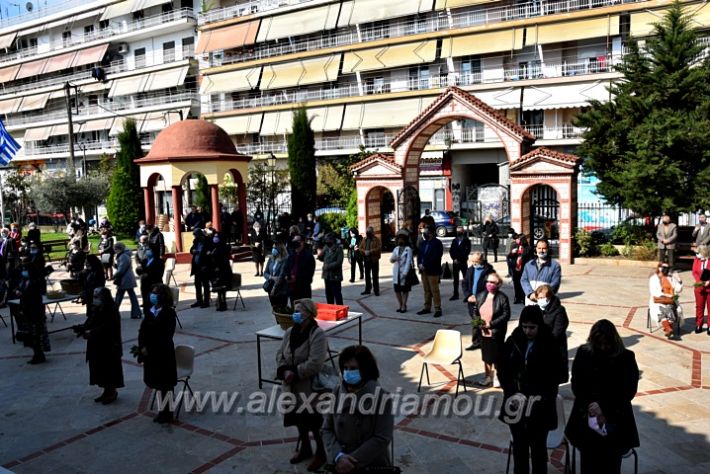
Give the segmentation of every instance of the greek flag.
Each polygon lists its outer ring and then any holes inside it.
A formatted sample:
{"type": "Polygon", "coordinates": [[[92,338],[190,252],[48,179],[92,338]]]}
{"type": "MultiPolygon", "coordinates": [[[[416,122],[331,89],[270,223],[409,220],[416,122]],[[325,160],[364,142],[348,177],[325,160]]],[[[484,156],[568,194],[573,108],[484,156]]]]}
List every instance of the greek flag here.
{"type": "Polygon", "coordinates": [[[0,121],[0,164],[4,165],[8,165],[9,163],[15,156],[21,147],[5,128],[1,118],[0,121]]]}

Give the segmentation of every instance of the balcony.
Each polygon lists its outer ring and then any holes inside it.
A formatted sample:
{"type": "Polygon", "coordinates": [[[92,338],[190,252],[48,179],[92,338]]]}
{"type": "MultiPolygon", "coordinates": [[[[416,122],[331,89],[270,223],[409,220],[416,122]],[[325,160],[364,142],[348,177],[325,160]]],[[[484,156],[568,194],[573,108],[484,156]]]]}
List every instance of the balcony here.
{"type": "Polygon", "coordinates": [[[203,97],[202,113],[210,113],[266,107],[287,104],[297,104],[324,100],[401,92],[441,89],[450,86],[469,86],[482,83],[491,84],[520,80],[541,79],[590,74],[599,74],[613,71],[615,65],[621,63],[621,56],[606,56],[604,63],[597,61],[593,63],[589,61],[569,62],[544,62],[533,68],[522,68],[518,66],[485,71],[485,82],[481,72],[467,74],[453,73],[425,78],[402,81],[392,81],[388,78],[381,79],[376,83],[364,83],[362,93],[357,83],[351,83],[315,89],[286,89],[261,93],[252,92],[250,96],[211,102],[210,97],[203,97]]]}
{"type": "MultiPolygon", "coordinates": [[[[109,139],[105,140],[95,140],[79,141],[75,143],[74,151],[77,158],[85,152],[92,152],[110,150],[116,150],[119,146],[117,139],[109,139]]],[[[35,142],[29,142],[25,144],[25,156],[61,154],[69,155],[69,144],[65,143],[46,145],[42,145],[35,142]]],[[[149,148],[152,144],[152,140],[144,140],[140,142],[144,149],[149,148]]]]}
{"type": "Polygon", "coordinates": [[[31,12],[24,12],[18,16],[6,17],[0,20],[0,28],[5,28],[13,25],[20,24],[46,17],[50,15],[65,11],[69,9],[90,3],[86,0],[67,0],[60,3],[47,6],[45,5],[31,12]]]}
{"type": "Polygon", "coordinates": [[[305,51],[311,51],[339,46],[350,45],[378,39],[403,37],[415,34],[445,31],[454,29],[485,25],[584,10],[588,10],[623,4],[645,2],[649,0],[564,0],[546,3],[542,7],[539,1],[510,6],[483,8],[468,11],[451,13],[451,19],[441,12],[435,12],[423,18],[413,17],[389,20],[386,26],[378,25],[362,26],[359,34],[355,29],[343,28],[316,36],[303,38],[289,38],[289,41],[277,44],[260,44],[244,48],[236,54],[222,56],[218,54],[210,56],[210,66],[217,66],[267,58],[305,51]]]}
{"type": "Polygon", "coordinates": [[[299,4],[308,2],[313,0],[255,0],[251,1],[241,2],[236,5],[209,10],[198,15],[198,25],[213,23],[239,17],[273,10],[281,7],[299,4]]]}
{"type": "MultiPolygon", "coordinates": [[[[53,51],[60,50],[98,40],[110,38],[118,35],[141,30],[184,19],[196,19],[191,8],[182,8],[168,12],[159,14],[144,18],[115,24],[104,29],[96,30],[89,34],[80,36],[75,38],[68,38],[60,39],[51,43],[49,49],[41,52],[43,54],[53,51]]],[[[39,54],[37,46],[19,50],[0,55],[0,63],[28,58],[39,54]]]]}

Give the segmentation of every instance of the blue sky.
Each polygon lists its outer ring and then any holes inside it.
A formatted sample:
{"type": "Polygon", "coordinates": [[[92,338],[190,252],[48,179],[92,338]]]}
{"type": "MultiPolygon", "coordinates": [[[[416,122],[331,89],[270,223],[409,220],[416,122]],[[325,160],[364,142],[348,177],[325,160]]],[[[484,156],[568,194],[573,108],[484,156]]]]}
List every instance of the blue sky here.
{"type": "Polygon", "coordinates": [[[0,0],[0,6],[2,18],[15,17],[20,13],[25,14],[26,12],[26,5],[28,1],[32,3],[35,10],[39,8],[49,7],[63,3],[64,3],[68,0],[0,0]]]}

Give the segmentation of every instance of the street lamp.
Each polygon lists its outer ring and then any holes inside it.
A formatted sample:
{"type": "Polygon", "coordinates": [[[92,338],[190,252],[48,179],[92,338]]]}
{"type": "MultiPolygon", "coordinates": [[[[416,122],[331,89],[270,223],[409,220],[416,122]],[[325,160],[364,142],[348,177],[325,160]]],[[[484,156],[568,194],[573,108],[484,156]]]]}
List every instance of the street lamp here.
{"type": "Polygon", "coordinates": [[[276,220],[275,213],[276,209],[275,196],[275,169],[277,160],[275,155],[271,151],[269,154],[268,162],[271,172],[270,201],[269,205],[270,207],[270,218],[271,232],[273,237],[277,236],[276,235],[276,220]]]}

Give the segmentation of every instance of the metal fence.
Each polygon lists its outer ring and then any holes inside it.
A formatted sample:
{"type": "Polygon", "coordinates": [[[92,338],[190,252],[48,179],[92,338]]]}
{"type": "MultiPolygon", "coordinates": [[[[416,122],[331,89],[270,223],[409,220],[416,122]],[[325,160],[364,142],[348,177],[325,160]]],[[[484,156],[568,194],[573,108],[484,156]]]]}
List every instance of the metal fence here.
{"type": "Polygon", "coordinates": [[[633,212],[619,206],[601,203],[578,203],[577,210],[577,228],[591,231],[609,228],[617,225],[634,216],[633,212]]]}

